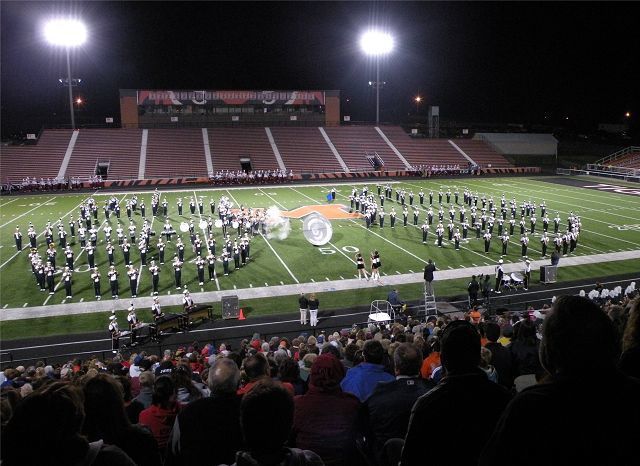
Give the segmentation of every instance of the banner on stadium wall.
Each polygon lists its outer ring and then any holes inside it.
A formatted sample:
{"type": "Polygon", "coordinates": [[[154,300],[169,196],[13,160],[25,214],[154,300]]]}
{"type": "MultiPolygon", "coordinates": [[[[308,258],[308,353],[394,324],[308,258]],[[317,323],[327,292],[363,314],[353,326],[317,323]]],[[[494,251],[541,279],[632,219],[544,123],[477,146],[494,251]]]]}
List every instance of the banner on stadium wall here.
{"type": "Polygon", "coordinates": [[[241,91],[227,90],[223,91],[201,90],[137,90],[137,105],[174,105],[178,106],[188,104],[203,105],[207,104],[232,105],[325,105],[325,96],[324,91],[241,91]]]}

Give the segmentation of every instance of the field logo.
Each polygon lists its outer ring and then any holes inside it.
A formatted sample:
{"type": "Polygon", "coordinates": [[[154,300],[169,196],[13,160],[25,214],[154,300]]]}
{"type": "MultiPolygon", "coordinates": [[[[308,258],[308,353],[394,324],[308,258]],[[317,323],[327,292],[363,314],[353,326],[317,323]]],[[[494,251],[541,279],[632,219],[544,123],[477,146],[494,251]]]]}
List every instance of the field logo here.
{"type": "Polygon", "coordinates": [[[640,189],[631,188],[623,186],[599,183],[595,185],[586,185],[582,187],[586,188],[595,189],[602,191],[610,191],[618,193],[640,196],[640,189]]]}
{"type": "Polygon", "coordinates": [[[621,231],[640,231],[640,224],[628,224],[624,225],[610,225],[607,227],[621,231]]]}
{"type": "Polygon", "coordinates": [[[290,211],[283,211],[283,215],[290,218],[301,218],[312,213],[318,213],[330,220],[347,219],[360,218],[363,216],[359,213],[349,213],[348,207],[340,204],[331,204],[327,205],[315,205],[300,207],[290,211]]]}

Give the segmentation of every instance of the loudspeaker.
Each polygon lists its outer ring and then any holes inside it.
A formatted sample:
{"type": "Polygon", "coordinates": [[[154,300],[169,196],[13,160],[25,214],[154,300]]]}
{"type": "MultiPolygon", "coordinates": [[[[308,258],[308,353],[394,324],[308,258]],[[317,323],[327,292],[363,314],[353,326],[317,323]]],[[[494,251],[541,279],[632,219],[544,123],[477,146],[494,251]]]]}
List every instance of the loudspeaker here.
{"type": "Polygon", "coordinates": [[[222,318],[224,319],[239,318],[239,300],[237,295],[230,295],[228,296],[224,296],[221,298],[222,306],[222,318]]]}
{"type": "Polygon", "coordinates": [[[557,266],[548,265],[540,267],[540,282],[545,283],[555,283],[556,281],[557,266]]]}

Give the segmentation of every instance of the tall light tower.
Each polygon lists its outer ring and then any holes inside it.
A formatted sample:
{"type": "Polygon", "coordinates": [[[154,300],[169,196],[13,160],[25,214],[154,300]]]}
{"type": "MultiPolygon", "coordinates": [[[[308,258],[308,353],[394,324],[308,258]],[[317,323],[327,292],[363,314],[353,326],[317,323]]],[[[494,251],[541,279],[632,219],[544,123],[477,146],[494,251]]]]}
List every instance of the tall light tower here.
{"type": "Polygon", "coordinates": [[[87,31],[85,26],[81,21],[74,19],[53,19],[46,23],[44,29],[44,34],[45,38],[51,45],[64,47],[66,52],[67,70],[67,77],[71,123],[72,130],[76,129],[75,123],[73,98],[72,89],[73,81],[71,77],[70,54],[71,48],[80,46],[86,42],[87,36],[87,31]]]}
{"type": "Polygon", "coordinates": [[[374,30],[369,30],[362,35],[360,39],[360,46],[364,53],[374,57],[376,61],[376,79],[375,83],[376,93],[376,125],[379,125],[379,96],[381,84],[379,75],[380,61],[380,57],[389,53],[393,50],[394,45],[394,41],[391,35],[385,32],[374,30]]]}

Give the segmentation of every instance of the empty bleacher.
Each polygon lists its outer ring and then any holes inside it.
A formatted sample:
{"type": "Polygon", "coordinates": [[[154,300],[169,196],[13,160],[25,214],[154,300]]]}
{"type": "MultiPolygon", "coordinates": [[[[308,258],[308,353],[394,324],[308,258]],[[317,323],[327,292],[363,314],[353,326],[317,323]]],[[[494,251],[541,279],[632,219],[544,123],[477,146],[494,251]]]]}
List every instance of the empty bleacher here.
{"type": "Polygon", "coordinates": [[[336,172],[343,171],[341,166],[333,154],[317,127],[302,127],[298,128],[288,127],[275,127],[270,129],[283,161],[288,170],[292,170],[296,173],[321,172],[336,172]]]}
{"type": "Polygon", "coordinates": [[[392,126],[380,128],[397,149],[412,166],[427,165],[439,165],[458,164],[462,167],[467,167],[468,161],[445,139],[436,139],[414,138],[408,135],[401,127],[392,126]]]}
{"type": "Polygon", "coordinates": [[[236,127],[238,128],[209,128],[208,132],[210,148],[214,172],[221,170],[241,170],[240,158],[250,158],[252,170],[267,170],[280,169],[264,128],[236,127]]]}
{"type": "Polygon", "coordinates": [[[501,168],[512,166],[506,158],[492,147],[486,142],[481,140],[465,139],[456,139],[452,141],[479,165],[482,167],[501,168]]]}
{"type": "Polygon", "coordinates": [[[12,146],[2,146],[0,150],[0,171],[3,182],[10,181],[14,182],[21,181],[24,177],[51,178],[56,178],[60,168],[73,133],[69,130],[44,130],[36,145],[12,146]]]}
{"type": "Polygon", "coordinates": [[[350,170],[371,170],[371,166],[365,157],[367,153],[376,153],[384,160],[384,170],[404,170],[407,168],[372,126],[346,126],[348,127],[326,128],[324,129],[338,152],[350,170]]]}
{"type": "Polygon", "coordinates": [[[633,151],[625,154],[607,163],[607,165],[628,168],[640,168],[640,151],[633,151]]]}
{"type": "Polygon", "coordinates": [[[95,175],[96,161],[109,161],[109,170],[107,178],[111,180],[134,179],[138,177],[142,129],[81,129],[66,171],[66,176],[80,177],[83,179],[95,175]]]}
{"type": "Polygon", "coordinates": [[[201,128],[185,128],[183,129],[148,129],[148,135],[146,157],[145,178],[208,176],[201,128]]]}

